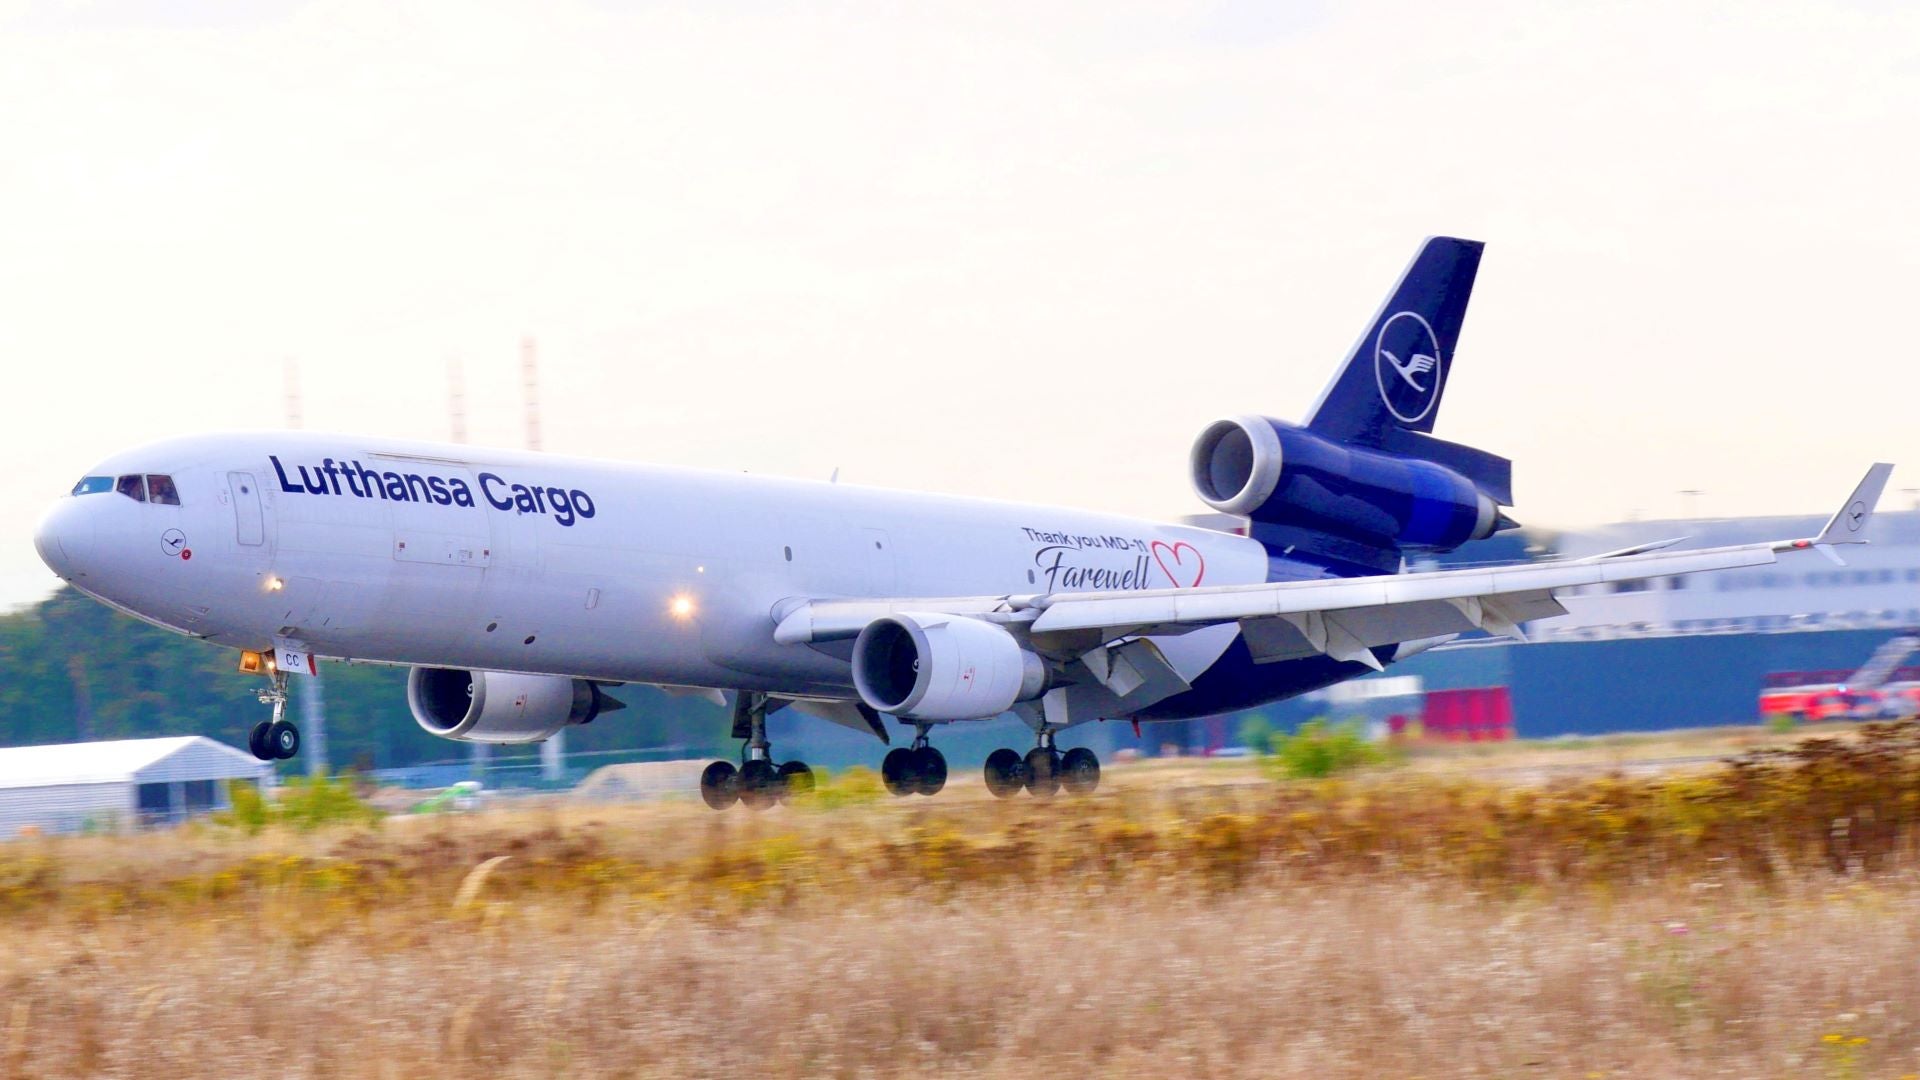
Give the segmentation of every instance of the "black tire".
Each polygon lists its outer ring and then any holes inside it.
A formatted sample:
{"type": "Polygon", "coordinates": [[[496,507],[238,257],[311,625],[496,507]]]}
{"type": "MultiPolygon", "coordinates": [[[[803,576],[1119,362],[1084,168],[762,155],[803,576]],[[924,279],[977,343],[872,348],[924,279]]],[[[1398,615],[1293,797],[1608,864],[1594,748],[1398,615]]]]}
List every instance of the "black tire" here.
{"type": "Polygon", "coordinates": [[[740,768],[737,785],[741,804],[753,810],[763,810],[773,805],[782,782],[777,771],[771,762],[764,759],[751,759],[740,768]]]}
{"type": "Polygon", "coordinates": [[[987,788],[994,797],[1002,799],[1009,798],[1025,788],[1025,766],[1021,757],[1016,751],[1006,748],[1000,748],[992,752],[986,760],[984,773],[987,788]]]}
{"type": "Polygon", "coordinates": [[[267,742],[267,737],[271,722],[265,721],[259,721],[250,730],[248,739],[250,752],[258,759],[265,761],[275,760],[267,742]]]}
{"type": "Polygon", "coordinates": [[[883,782],[889,792],[897,797],[910,795],[919,791],[919,783],[914,760],[914,752],[906,748],[894,748],[884,757],[881,770],[883,782]]]}
{"type": "Polygon", "coordinates": [[[1097,789],[1100,779],[1100,763],[1095,753],[1084,747],[1076,747],[1065,752],[1060,764],[1061,784],[1069,794],[1079,796],[1089,795],[1097,789]]]}
{"type": "Polygon", "coordinates": [[[778,797],[783,801],[795,795],[803,795],[814,790],[816,783],[816,779],[810,767],[803,762],[795,760],[783,763],[779,767],[777,773],[780,783],[778,789],[778,797]]]}
{"type": "Polygon", "coordinates": [[[913,759],[912,763],[918,782],[917,789],[920,795],[931,796],[942,790],[948,778],[948,765],[943,755],[932,746],[924,746],[912,751],[913,759]]]}
{"type": "Polygon", "coordinates": [[[1036,798],[1044,799],[1053,797],[1060,788],[1059,763],[1052,748],[1037,747],[1027,753],[1024,760],[1027,790],[1036,798]]]}
{"type": "Polygon", "coordinates": [[[737,769],[728,761],[714,761],[704,769],[700,779],[700,790],[703,801],[712,809],[718,811],[726,810],[739,800],[737,769]]]}
{"type": "Polygon", "coordinates": [[[286,721],[277,721],[269,725],[265,740],[265,744],[274,760],[288,760],[296,756],[300,746],[300,736],[296,726],[286,721]]]}

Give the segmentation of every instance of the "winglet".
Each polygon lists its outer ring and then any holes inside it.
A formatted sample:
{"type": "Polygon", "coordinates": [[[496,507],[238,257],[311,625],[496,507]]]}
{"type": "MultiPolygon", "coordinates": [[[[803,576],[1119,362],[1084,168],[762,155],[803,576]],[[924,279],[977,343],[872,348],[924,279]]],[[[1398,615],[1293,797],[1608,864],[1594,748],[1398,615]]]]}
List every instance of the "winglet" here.
{"type": "Polygon", "coordinates": [[[1813,545],[1866,543],[1865,532],[1888,480],[1893,466],[1886,463],[1877,463],[1872,466],[1841,508],[1829,520],[1818,536],[1813,539],[1813,545]]]}

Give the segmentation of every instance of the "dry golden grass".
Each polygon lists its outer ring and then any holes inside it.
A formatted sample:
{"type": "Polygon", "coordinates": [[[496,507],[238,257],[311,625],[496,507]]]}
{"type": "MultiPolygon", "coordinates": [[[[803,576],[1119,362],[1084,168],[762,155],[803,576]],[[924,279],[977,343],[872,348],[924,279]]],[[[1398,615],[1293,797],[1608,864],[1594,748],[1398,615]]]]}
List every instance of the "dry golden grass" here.
{"type": "Polygon", "coordinates": [[[1751,725],[1500,742],[1416,744],[1408,762],[1415,770],[1440,775],[1483,775],[1491,778],[1516,779],[1593,774],[1613,770],[1637,772],[1698,771],[1714,760],[1770,747],[1791,747],[1811,740],[1856,738],[1864,725],[1841,722],[1800,726],[1784,732],[1751,725]]]}
{"type": "Polygon", "coordinates": [[[1916,763],[1909,729],[1862,756],[1827,747],[1715,777],[1593,781],[1536,791],[1396,775],[1346,783],[1196,788],[1134,772],[1092,800],[995,804],[968,796],[714,815],[696,806],[528,809],[253,835],[218,827],[150,836],[29,840],[0,847],[0,1076],[772,1076],[1891,1077],[1920,1074],[1920,864],[1911,809],[1916,763]]]}
{"type": "MultiPolygon", "coordinates": [[[[1863,724],[1830,722],[1780,732],[1753,725],[1486,742],[1409,742],[1399,748],[1405,771],[1423,775],[1476,778],[1535,785],[1555,779],[1589,777],[1615,770],[1637,775],[1708,770],[1721,759],[1762,749],[1791,747],[1813,739],[1856,739],[1863,724]]],[[[1120,780],[1149,780],[1153,783],[1214,784],[1252,783],[1261,780],[1261,770],[1253,758],[1146,758],[1112,770],[1120,780]]]]}

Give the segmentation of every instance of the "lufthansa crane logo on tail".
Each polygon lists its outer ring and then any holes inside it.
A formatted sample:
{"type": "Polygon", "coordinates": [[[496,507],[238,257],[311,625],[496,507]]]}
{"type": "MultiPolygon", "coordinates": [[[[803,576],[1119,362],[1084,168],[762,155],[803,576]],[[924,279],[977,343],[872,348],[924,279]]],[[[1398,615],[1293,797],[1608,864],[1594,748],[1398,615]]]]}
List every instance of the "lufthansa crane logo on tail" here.
{"type": "Polygon", "coordinates": [[[1376,380],[1383,401],[1391,414],[1404,424],[1415,424],[1427,417],[1437,404],[1445,374],[1444,363],[1434,331],[1424,317],[1412,311],[1400,311],[1385,319],[1376,338],[1375,353],[1376,380]]]}

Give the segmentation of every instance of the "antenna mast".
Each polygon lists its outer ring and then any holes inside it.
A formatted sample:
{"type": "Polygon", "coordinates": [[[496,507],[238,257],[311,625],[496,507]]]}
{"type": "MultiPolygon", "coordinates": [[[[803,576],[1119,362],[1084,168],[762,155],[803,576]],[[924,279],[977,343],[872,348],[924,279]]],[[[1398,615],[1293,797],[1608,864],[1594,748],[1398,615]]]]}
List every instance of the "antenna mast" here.
{"type": "MultiPolygon", "coordinates": [[[[303,724],[306,732],[305,758],[308,776],[322,777],[327,774],[329,766],[325,715],[324,692],[320,676],[316,674],[299,682],[303,724]]],[[[284,362],[285,422],[289,429],[298,430],[304,427],[303,406],[297,361],[289,356],[284,362]]]]}
{"type": "Polygon", "coordinates": [[[298,430],[303,427],[303,414],[301,394],[299,384],[297,361],[288,356],[283,362],[283,374],[286,420],[286,425],[289,429],[298,430]]]}
{"type": "MultiPolygon", "coordinates": [[[[542,447],[538,389],[537,350],[535,339],[529,335],[521,337],[520,348],[525,410],[526,446],[531,451],[539,452],[542,447]]],[[[541,744],[541,763],[543,780],[560,781],[565,777],[565,747],[564,732],[557,732],[541,744]]]]}
{"type": "Polygon", "coordinates": [[[448,375],[450,430],[452,441],[459,444],[467,443],[466,412],[463,371],[460,357],[454,356],[448,358],[447,365],[448,375]]]}
{"type": "Polygon", "coordinates": [[[536,452],[542,449],[537,370],[537,350],[535,340],[530,336],[523,336],[520,344],[525,403],[526,443],[528,449],[536,452]]]}

